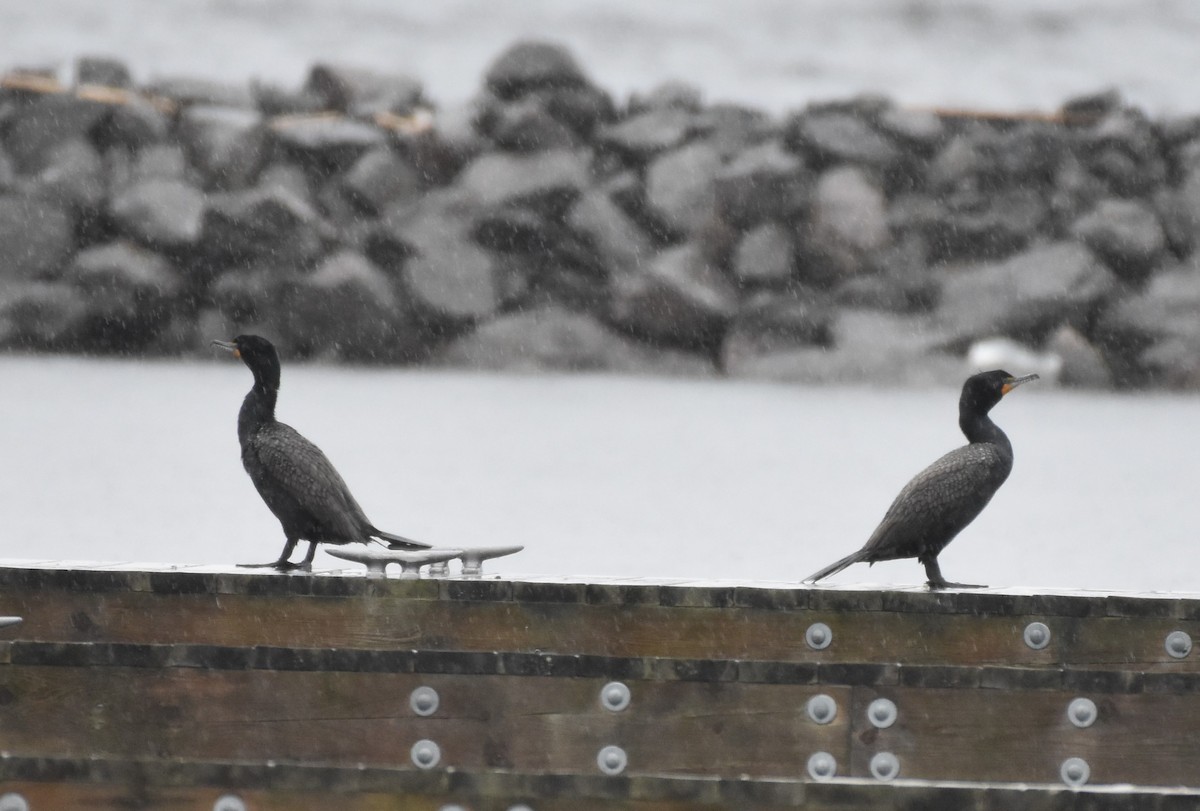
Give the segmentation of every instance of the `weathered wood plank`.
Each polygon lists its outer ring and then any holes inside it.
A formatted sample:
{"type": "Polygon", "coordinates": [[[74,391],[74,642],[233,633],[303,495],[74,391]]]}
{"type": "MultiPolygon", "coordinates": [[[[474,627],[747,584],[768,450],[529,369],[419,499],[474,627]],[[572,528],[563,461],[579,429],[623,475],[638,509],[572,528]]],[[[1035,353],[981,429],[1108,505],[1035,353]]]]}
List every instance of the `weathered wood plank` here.
{"type": "Polygon", "coordinates": [[[487,651],[533,651],[610,656],[817,662],[828,661],[891,661],[909,664],[938,664],[1058,667],[1063,665],[1116,666],[1148,672],[1200,672],[1200,655],[1172,659],[1163,646],[1168,632],[1181,629],[1200,641],[1200,621],[1156,617],[1054,617],[902,613],[882,611],[833,612],[792,609],[724,608],[497,601],[209,594],[102,593],[14,590],[0,594],[0,613],[24,616],[26,621],[8,637],[54,641],[95,641],[297,647],[487,651]],[[1047,622],[1053,636],[1044,650],[1033,650],[1024,643],[1022,631],[1034,619],[1047,622]],[[805,642],[805,629],[818,620],[830,626],[834,643],[824,650],[812,650],[805,642]]]}

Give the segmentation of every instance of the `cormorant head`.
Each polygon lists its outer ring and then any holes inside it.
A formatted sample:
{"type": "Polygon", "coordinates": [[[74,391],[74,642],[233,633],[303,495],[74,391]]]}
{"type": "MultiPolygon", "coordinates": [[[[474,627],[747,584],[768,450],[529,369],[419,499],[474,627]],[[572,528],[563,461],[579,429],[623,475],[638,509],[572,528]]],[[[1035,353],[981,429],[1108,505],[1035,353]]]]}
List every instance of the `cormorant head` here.
{"type": "Polygon", "coordinates": [[[252,372],[257,383],[270,390],[278,390],[280,383],[280,363],[276,349],[270,341],[258,335],[239,335],[231,341],[212,341],[213,345],[229,351],[237,358],[241,359],[252,372]]]}
{"type": "Polygon", "coordinates": [[[994,370],[973,375],[964,384],[960,400],[960,413],[967,412],[981,414],[986,413],[1008,393],[1020,385],[1040,378],[1036,373],[1016,378],[1005,370],[994,370]]]}

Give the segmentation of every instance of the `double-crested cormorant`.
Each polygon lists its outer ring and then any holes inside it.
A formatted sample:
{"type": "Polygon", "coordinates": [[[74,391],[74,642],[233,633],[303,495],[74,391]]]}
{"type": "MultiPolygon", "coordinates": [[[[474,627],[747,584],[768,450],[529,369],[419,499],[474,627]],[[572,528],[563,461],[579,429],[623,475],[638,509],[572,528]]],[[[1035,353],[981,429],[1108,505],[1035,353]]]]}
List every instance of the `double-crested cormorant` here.
{"type": "Polygon", "coordinates": [[[275,420],[275,409],[280,380],[281,367],[275,347],[263,337],[242,334],[229,342],[217,341],[213,344],[229,351],[242,360],[254,375],[254,385],[243,401],[238,418],[238,434],[243,465],[263,500],[282,525],[286,540],[281,556],[273,563],[252,565],[286,571],[294,569],[310,570],[318,543],[343,544],[378,539],[389,542],[392,548],[428,548],[427,544],[384,532],[372,525],[340,476],[321,450],[289,426],[275,420]],[[294,564],[288,560],[299,540],[307,540],[310,545],[304,560],[294,564]]]}
{"type": "Polygon", "coordinates": [[[810,576],[805,582],[815,582],[838,572],[852,564],[915,557],[925,566],[929,588],[968,587],[964,584],[948,583],[941,574],[937,556],[983,509],[1011,473],[1014,452],[1008,438],[987,414],[1009,391],[1026,382],[1038,379],[1036,373],[1017,378],[1002,369],[973,375],[964,383],[959,404],[959,425],[970,443],[946,454],[916,476],[902,489],[869,539],[861,549],[810,576]]]}

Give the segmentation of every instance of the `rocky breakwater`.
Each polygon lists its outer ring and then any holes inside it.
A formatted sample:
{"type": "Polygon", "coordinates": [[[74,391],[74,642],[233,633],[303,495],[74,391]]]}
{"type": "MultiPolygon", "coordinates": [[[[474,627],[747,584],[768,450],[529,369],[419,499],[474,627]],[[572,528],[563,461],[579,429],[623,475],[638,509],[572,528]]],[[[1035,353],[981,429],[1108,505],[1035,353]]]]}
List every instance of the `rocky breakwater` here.
{"type": "Polygon", "coordinates": [[[815,381],[958,381],[970,351],[998,338],[1035,353],[1068,384],[1200,387],[1200,118],[1155,122],[1110,94],[1069,102],[1055,115],[1001,117],[906,109],[874,97],[813,105],[779,120],[740,106],[704,103],[698,89],[675,83],[616,103],[561,47],[521,42],[495,59],[476,98],[460,108],[434,110],[416,80],[318,64],[298,91],[167,79],[136,88],[120,62],[84,58],[70,87],[38,73],[10,73],[0,89],[0,342],[9,347],[112,353],[173,354],[198,351],[212,337],[256,330],[273,336],[294,355],[493,369],[595,369],[815,381]]]}

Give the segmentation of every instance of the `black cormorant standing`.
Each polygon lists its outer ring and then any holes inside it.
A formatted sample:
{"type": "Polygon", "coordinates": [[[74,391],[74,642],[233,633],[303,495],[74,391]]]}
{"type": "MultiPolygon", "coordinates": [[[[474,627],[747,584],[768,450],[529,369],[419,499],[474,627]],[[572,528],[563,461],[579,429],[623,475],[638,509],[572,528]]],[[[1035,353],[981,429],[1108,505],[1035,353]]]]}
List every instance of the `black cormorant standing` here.
{"type": "Polygon", "coordinates": [[[838,572],[852,564],[915,557],[925,566],[929,588],[968,587],[964,584],[949,583],[943,578],[937,559],[940,552],[981,512],[1010,474],[1013,463],[1013,449],[1008,437],[988,416],[988,412],[1012,389],[1039,376],[1034,374],[1017,378],[1002,369],[973,375],[964,383],[959,404],[959,425],[970,443],[946,454],[916,476],[902,489],[869,539],[861,549],[810,576],[805,582],[815,582],[838,572]]]}
{"type": "Polygon", "coordinates": [[[310,570],[318,543],[343,544],[378,539],[389,542],[392,548],[428,548],[427,544],[384,532],[372,525],[340,476],[321,450],[289,426],[276,420],[275,411],[281,368],[276,348],[265,338],[242,334],[229,342],[217,341],[212,343],[231,352],[245,363],[254,375],[254,385],[243,401],[238,418],[238,434],[243,465],[263,500],[282,525],[286,540],[281,556],[273,563],[252,565],[286,571],[294,569],[310,570]],[[308,553],[300,564],[288,560],[299,540],[309,541],[308,553]]]}

